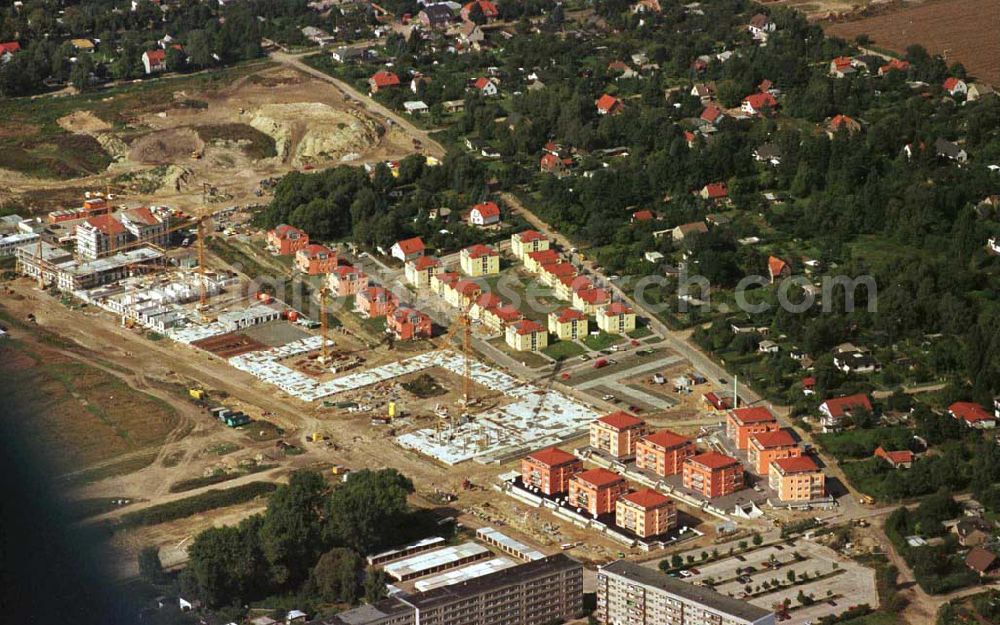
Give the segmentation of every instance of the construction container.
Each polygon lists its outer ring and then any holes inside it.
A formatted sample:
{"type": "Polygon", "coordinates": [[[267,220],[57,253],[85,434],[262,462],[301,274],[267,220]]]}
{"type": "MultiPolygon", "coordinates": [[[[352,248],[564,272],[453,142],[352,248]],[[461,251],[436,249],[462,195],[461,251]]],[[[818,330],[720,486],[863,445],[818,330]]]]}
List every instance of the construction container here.
{"type": "Polygon", "coordinates": [[[229,427],[233,428],[248,424],[251,420],[249,416],[243,413],[232,413],[227,415],[223,418],[223,422],[229,427]]]}

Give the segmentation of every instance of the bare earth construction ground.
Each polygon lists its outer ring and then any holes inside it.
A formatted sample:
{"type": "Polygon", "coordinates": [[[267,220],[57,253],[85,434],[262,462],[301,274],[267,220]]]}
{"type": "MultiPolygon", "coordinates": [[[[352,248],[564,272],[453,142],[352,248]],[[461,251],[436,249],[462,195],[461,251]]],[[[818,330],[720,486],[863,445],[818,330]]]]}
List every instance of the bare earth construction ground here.
{"type": "Polygon", "coordinates": [[[1000,22],[1000,0],[939,0],[914,5],[882,14],[842,23],[824,23],[823,27],[827,34],[849,39],[861,34],[869,34],[876,46],[900,52],[912,44],[922,44],[931,54],[942,54],[950,63],[961,62],[971,75],[982,81],[1000,86],[1000,36],[997,29],[1000,22]]]}

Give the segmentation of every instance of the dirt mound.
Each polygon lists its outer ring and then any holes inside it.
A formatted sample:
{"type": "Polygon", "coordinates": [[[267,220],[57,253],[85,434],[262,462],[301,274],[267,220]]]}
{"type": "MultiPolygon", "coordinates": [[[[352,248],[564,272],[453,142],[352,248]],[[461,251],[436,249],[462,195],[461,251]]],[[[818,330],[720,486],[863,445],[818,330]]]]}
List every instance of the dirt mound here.
{"type": "Polygon", "coordinates": [[[337,160],[346,154],[365,151],[379,142],[379,127],[375,122],[343,110],[338,110],[326,104],[314,103],[267,104],[258,110],[250,125],[274,139],[278,155],[281,160],[288,160],[295,166],[321,159],[337,160]]]}
{"type": "Polygon", "coordinates": [[[103,132],[111,130],[112,126],[99,118],[90,111],[76,111],[57,120],[58,125],[70,133],[80,133],[91,134],[103,132]]]}
{"type": "Polygon", "coordinates": [[[134,162],[146,164],[169,164],[178,160],[190,158],[192,153],[203,151],[204,143],[193,129],[180,128],[155,132],[138,138],[130,145],[129,159],[134,162]]]}

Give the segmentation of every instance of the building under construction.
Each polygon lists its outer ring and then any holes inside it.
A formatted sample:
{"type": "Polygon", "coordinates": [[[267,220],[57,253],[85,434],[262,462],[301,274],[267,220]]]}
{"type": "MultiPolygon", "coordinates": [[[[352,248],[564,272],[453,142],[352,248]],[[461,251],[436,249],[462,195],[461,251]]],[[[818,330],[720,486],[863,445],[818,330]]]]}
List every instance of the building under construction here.
{"type": "Polygon", "coordinates": [[[43,241],[19,247],[16,251],[17,267],[20,273],[38,281],[43,286],[54,286],[63,291],[69,292],[92,288],[118,281],[128,276],[135,265],[165,265],[165,258],[163,252],[153,247],[140,247],[95,260],[84,262],[77,261],[70,252],[43,241]]]}

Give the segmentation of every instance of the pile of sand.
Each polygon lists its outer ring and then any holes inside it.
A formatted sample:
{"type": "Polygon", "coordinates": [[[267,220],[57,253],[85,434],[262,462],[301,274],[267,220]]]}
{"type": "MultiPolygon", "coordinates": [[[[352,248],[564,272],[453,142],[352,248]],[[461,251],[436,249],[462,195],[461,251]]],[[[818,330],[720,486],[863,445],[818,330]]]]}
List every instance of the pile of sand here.
{"type": "Polygon", "coordinates": [[[313,103],[267,104],[257,111],[250,125],[274,139],[279,159],[290,162],[294,166],[320,159],[339,160],[343,155],[367,151],[379,141],[378,125],[373,121],[347,111],[337,110],[326,104],[313,103]]]}

